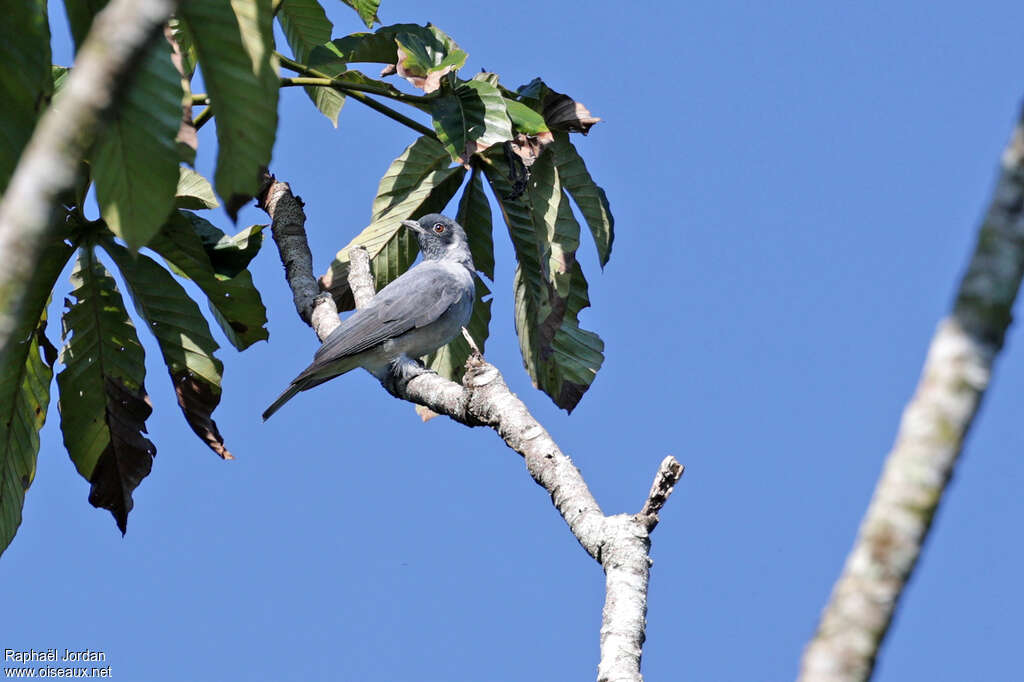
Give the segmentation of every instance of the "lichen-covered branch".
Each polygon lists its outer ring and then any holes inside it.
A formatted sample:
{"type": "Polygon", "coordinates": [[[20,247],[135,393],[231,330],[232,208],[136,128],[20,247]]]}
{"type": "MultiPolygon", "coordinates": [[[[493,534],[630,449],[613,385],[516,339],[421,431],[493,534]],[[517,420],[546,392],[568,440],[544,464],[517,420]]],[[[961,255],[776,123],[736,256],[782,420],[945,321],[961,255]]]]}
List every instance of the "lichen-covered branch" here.
{"type": "Polygon", "coordinates": [[[1011,309],[1024,273],[1024,130],[1019,122],[1002,159],[1002,169],[970,263],[955,299],[952,314],[940,323],[930,347],[916,393],[906,408],[896,438],[846,564],[823,613],[818,629],[803,656],[800,678],[803,682],[868,680],[903,589],[912,572],[967,433],[990,379],[993,364],[1011,320],[1011,309]]]}
{"type": "Polygon", "coordinates": [[[312,257],[304,225],[306,218],[301,200],[293,195],[287,183],[277,181],[275,177],[267,173],[264,178],[263,188],[257,199],[259,207],[271,217],[271,231],[285,270],[285,275],[293,294],[294,305],[301,319],[314,329],[321,341],[339,324],[337,308],[332,297],[328,294],[320,292],[319,285],[313,273],[312,257]]]}
{"type": "MultiPolygon", "coordinates": [[[[650,497],[639,514],[605,516],[571,459],[563,453],[548,432],[509,389],[500,372],[476,351],[468,360],[462,386],[430,372],[388,387],[395,395],[469,426],[488,426],[495,430],[508,446],[523,457],[531,477],[546,490],[579,544],[600,563],[606,574],[606,597],[601,626],[601,658],[598,669],[598,682],[641,682],[640,662],[645,633],[650,541],[649,532],[656,522],[658,512],[682,474],[684,468],[671,457],[662,462],[650,497]]],[[[374,294],[369,258],[357,248],[351,255],[348,278],[358,308],[365,306],[374,294]]],[[[299,311],[313,306],[314,297],[302,282],[293,279],[286,250],[294,251],[286,242],[278,241],[278,230],[273,231],[299,311]]],[[[266,202],[267,209],[276,223],[272,208],[283,204],[266,202]]],[[[313,327],[322,339],[326,334],[315,322],[313,327]]],[[[410,376],[399,368],[395,376],[410,376]]],[[[288,235],[298,235],[293,228],[288,235]]]]}
{"type": "Polygon", "coordinates": [[[54,217],[59,195],[73,188],[79,165],[101,124],[104,116],[118,101],[151,40],[159,39],[162,27],[178,3],[173,0],[112,0],[95,18],[88,34],[77,54],[68,81],[42,116],[21,157],[0,203],[0,349],[5,348],[20,311],[30,277],[35,269],[42,245],[58,226],[54,217]]]}

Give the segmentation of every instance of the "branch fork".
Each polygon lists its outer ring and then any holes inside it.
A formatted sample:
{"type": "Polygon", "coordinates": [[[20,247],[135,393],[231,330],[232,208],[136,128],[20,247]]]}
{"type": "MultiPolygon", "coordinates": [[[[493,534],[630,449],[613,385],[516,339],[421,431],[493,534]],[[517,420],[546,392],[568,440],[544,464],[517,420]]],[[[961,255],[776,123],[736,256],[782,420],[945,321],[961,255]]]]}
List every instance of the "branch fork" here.
{"type": "MultiPolygon", "coordinates": [[[[601,658],[598,668],[598,682],[641,682],[640,661],[645,634],[647,593],[650,565],[650,532],[658,524],[658,515],[685,469],[672,455],[663,459],[646,500],[637,514],[604,515],[577,468],[516,395],[511,392],[498,369],[486,361],[470,339],[473,348],[461,386],[409,360],[400,361],[393,371],[397,379],[385,388],[395,396],[468,426],[488,426],[495,430],[505,443],[524,458],[528,472],[547,492],[578,542],[602,567],[606,575],[606,596],[601,625],[601,658]]],[[[339,323],[334,300],[316,289],[301,207],[287,185],[270,177],[258,204],[272,217],[272,231],[300,317],[310,325],[322,341],[339,323]]],[[[348,280],[357,307],[364,307],[375,294],[367,251],[358,248],[351,251],[348,280]]]]}

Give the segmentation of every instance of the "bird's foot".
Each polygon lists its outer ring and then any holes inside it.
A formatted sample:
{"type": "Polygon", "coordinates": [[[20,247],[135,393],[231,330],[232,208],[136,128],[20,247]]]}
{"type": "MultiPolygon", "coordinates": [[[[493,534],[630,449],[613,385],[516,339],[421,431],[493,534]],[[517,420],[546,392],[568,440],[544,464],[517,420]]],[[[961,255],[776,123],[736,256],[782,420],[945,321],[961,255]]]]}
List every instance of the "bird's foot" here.
{"type": "Polygon", "coordinates": [[[422,364],[419,360],[415,360],[402,356],[392,361],[385,376],[380,382],[391,395],[401,398],[409,381],[418,376],[429,373],[437,373],[422,364]]]}

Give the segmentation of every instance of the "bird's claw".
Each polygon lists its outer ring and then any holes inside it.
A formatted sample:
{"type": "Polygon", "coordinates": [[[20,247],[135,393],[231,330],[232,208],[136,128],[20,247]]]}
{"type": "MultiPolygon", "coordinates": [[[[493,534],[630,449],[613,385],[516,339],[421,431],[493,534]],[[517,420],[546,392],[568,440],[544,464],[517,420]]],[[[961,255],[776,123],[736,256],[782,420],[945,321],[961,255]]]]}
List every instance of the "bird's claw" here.
{"type": "Polygon", "coordinates": [[[432,373],[437,374],[434,370],[427,368],[418,360],[413,360],[404,356],[397,358],[391,362],[389,370],[381,382],[384,387],[391,395],[401,398],[408,383],[414,378],[423,374],[432,373]]]}

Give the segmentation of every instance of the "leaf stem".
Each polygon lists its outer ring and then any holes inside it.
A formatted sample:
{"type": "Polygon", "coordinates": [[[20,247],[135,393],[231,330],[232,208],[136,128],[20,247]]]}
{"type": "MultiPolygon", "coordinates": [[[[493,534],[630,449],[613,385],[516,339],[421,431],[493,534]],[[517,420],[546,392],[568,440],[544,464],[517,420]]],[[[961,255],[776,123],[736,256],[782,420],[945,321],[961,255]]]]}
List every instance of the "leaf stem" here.
{"type": "MultiPolygon", "coordinates": [[[[340,85],[337,80],[325,77],[299,77],[297,78],[281,78],[281,87],[309,86],[328,87],[338,90],[380,113],[426,136],[437,139],[436,133],[422,124],[369,97],[362,92],[355,90],[349,90],[345,87],[340,85]]],[[[198,127],[199,118],[207,112],[204,110],[196,120],[198,127]]]]}
{"type": "Polygon", "coordinates": [[[391,90],[370,84],[349,82],[337,78],[333,78],[327,74],[291,59],[280,53],[275,52],[282,66],[305,76],[327,79],[338,89],[346,92],[353,91],[365,92],[411,104],[421,104],[433,102],[434,97],[418,96],[391,90]]]}
{"type": "Polygon", "coordinates": [[[194,128],[198,131],[207,121],[213,117],[213,113],[212,106],[208,106],[194,118],[193,122],[194,128]]]}

